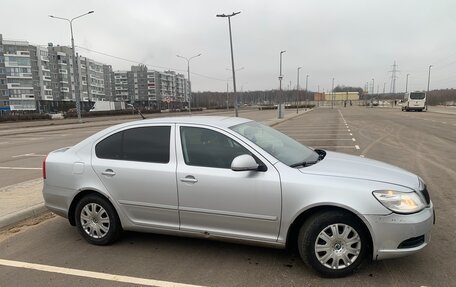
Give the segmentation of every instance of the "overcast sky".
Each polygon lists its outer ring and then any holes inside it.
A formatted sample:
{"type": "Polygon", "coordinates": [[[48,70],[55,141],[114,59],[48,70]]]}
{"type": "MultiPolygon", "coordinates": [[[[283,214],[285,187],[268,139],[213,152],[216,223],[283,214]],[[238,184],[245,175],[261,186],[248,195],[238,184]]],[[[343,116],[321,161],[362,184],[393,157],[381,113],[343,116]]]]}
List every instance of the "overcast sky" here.
{"type": "MultiPolygon", "coordinates": [[[[335,77],[335,84],[364,87],[367,82],[375,78],[375,90],[382,92],[384,82],[389,92],[393,60],[397,60],[398,68],[397,91],[405,91],[405,76],[409,73],[409,90],[426,90],[428,66],[433,65],[431,75],[431,88],[456,88],[456,0],[335,0],[261,1],[233,0],[227,1],[205,0],[107,1],[30,0],[26,1],[9,1],[0,15],[0,32],[5,39],[27,40],[34,44],[45,45],[49,42],[62,45],[70,45],[69,28],[67,23],[49,18],[48,14],[70,18],[91,10],[95,13],[74,21],[75,42],[77,46],[146,64],[151,68],[161,70],[168,68],[186,73],[186,61],[175,56],[178,54],[189,57],[202,52],[202,56],[191,61],[193,91],[225,91],[231,63],[229,44],[228,23],[227,18],[216,18],[215,14],[242,11],[232,19],[233,42],[236,68],[245,68],[236,74],[238,90],[261,90],[278,88],[279,63],[279,52],[284,49],[283,60],[283,88],[295,87],[297,80],[297,67],[301,66],[301,87],[305,87],[305,75],[309,74],[309,89],[314,91],[331,89],[331,79],[335,77]]],[[[113,66],[113,70],[128,70],[133,63],[81,49],[76,50],[83,55],[113,66]]]]}

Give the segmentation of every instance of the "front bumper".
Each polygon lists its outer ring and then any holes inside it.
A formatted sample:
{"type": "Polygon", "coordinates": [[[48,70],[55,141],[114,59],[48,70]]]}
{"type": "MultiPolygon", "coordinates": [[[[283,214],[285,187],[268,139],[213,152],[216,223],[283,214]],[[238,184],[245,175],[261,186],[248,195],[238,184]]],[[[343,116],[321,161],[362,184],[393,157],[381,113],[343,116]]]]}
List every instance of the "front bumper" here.
{"type": "Polygon", "coordinates": [[[405,215],[393,213],[385,216],[379,215],[365,215],[366,220],[370,223],[373,243],[373,259],[376,260],[399,257],[415,253],[424,248],[430,242],[431,236],[431,229],[434,223],[434,211],[432,201],[429,207],[417,213],[405,215]]]}

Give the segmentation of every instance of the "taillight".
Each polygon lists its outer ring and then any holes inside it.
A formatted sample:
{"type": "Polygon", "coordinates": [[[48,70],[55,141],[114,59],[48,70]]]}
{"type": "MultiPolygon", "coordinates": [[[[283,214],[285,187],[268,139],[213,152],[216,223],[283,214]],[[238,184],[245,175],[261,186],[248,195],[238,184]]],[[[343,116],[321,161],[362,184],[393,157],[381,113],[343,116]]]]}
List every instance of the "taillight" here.
{"type": "Polygon", "coordinates": [[[47,154],[43,161],[42,166],[43,179],[46,179],[46,160],[48,156],[47,154]]]}

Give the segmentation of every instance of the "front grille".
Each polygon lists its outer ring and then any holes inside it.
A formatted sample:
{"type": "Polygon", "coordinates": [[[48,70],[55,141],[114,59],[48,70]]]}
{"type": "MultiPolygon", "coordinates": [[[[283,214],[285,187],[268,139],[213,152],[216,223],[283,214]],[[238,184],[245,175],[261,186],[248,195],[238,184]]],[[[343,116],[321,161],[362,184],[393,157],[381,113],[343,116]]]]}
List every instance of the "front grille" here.
{"type": "Polygon", "coordinates": [[[414,237],[415,238],[410,238],[404,241],[399,244],[398,249],[410,248],[417,247],[423,244],[425,240],[425,236],[423,234],[422,236],[414,237]]]}
{"type": "Polygon", "coordinates": [[[430,204],[430,196],[428,191],[426,185],[424,185],[424,189],[420,191],[425,200],[427,204],[430,204]]]}

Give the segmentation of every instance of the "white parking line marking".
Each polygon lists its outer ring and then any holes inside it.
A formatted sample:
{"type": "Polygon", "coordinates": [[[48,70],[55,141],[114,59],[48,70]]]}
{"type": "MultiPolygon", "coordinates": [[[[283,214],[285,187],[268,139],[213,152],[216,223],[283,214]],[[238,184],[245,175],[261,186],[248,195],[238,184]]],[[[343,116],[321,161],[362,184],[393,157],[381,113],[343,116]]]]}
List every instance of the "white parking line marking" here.
{"type": "Polygon", "coordinates": [[[355,147],[358,151],[360,149],[359,145],[355,145],[355,147]]]}
{"type": "Polygon", "coordinates": [[[442,124],[446,124],[446,122],[442,122],[442,124]]]}
{"type": "Polygon", "coordinates": [[[17,261],[0,259],[0,265],[11,267],[21,268],[34,270],[53,273],[76,276],[80,277],[104,280],[116,282],[126,283],[149,286],[164,287],[202,287],[201,285],[197,285],[185,284],[173,282],[127,276],[105,273],[81,270],[77,269],[69,268],[58,267],[54,266],[30,263],[17,261]]]}
{"type": "Polygon", "coordinates": [[[357,140],[355,138],[351,138],[353,139],[351,140],[355,142],[357,140]]]}
{"type": "Polygon", "coordinates": [[[306,139],[308,138],[303,139],[295,138],[296,140],[301,141],[340,141],[338,140],[343,141],[352,141],[352,139],[306,139]]]}
{"type": "Polygon", "coordinates": [[[348,128],[348,132],[351,132],[350,128],[349,130],[348,128]]]}
{"type": "Polygon", "coordinates": [[[354,134],[350,133],[349,132],[350,136],[354,136],[352,135],[354,134]]]}
{"type": "Polygon", "coordinates": [[[313,148],[342,148],[353,149],[357,147],[355,146],[331,146],[325,145],[327,146],[323,146],[317,145],[319,146],[313,146],[313,148]]]}
{"type": "Polygon", "coordinates": [[[47,156],[42,154],[29,153],[27,154],[23,154],[12,156],[12,158],[25,157],[42,157],[47,156]]]}
{"type": "Polygon", "coordinates": [[[36,168],[20,167],[1,167],[0,165],[0,169],[9,170],[40,170],[43,168],[39,167],[41,168],[36,168]]]}

